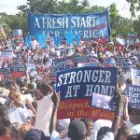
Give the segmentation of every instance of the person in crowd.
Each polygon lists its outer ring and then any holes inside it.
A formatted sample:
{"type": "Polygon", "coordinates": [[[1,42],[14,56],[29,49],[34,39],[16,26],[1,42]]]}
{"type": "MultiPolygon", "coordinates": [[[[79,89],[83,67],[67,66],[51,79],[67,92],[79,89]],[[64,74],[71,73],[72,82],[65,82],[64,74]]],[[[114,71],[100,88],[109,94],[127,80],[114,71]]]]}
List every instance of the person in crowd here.
{"type": "Polygon", "coordinates": [[[87,132],[86,126],[83,122],[79,120],[74,120],[76,121],[72,121],[69,125],[68,130],[68,137],[72,140],[86,140],[87,132]]]}
{"type": "Polygon", "coordinates": [[[86,140],[90,140],[90,138],[93,133],[93,128],[94,130],[93,124],[93,120],[88,118],[89,119],[81,119],[82,123],[83,121],[86,126],[87,131],[86,140]]]}
{"type": "MultiPolygon", "coordinates": [[[[35,38],[31,40],[31,46],[23,46],[18,39],[12,46],[8,45],[4,45],[3,41],[1,42],[0,51],[0,67],[6,70],[9,64],[16,65],[31,63],[35,65],[36,69],[32,68],[31,67],[31,71],[27,72],[27,77],[19,77],[18,81],[13,78],[13,82],[8,80],[13,77],[11,77],[5,72],[0,75],[0,80],[4,84],[0,83],[0,140],[68,140],[135,140],[140,140],[140,113],[139,109],[133,108],[130,106],[128,98],[124,96],[125,90],[127,85],[133,85],[134,81],[131,76],[131,68],[140,68],[140,60],[138,55],[134,55],[139,53],[139,46],[131,46],[126,48],[123,46],[116,47],[110,50],[107,45],[103,45],[94,41],[85,41],[79,45],[75,44],[69,46],[65,44],[65,39],[60,45],[56,46],[55,45],[51,36],[46,42],[48,47],[42,49],[39,44],[35,38]],[[51,74],[52,61],[55,59],[59,59],[67,57],[74,57],[81,58],[95,58],[100,61],[98,66],[103,67],[113,67],[117,68],[118,72],[117,77],[117,87],[122,93],[118,92],[118,109],[114,120],[106,120],[99,118],[93,122],[92,118],[87,119],[85,118],[81,118],[77,120],[73,120],[67,119],[58,120],[57,116],[59,112],[60,97],[59,93],[55,93],[56,87],[53,90],[52,83],[57,86],[56,80],[51,74]],[[10,50],[14,53],[13,57],[19,59],[19,63],[13,61],[15,60],[6,60],[3,56],[3,52],[10,50]],[[121,64],[117,63],[117,58],[121,56],[121,64]],[[32,102],[26,97],[29,93],[32,100],[32,102]],[[122,107],[123,109],[123,117],[122,114],[122,107]],[[20,125],[17,125],[17,120],[20,125]],[[3,103],[3,98],[5,100],[3,103]]],[[[66,64],[73,67],[78,66],[78,62],[74,62],[70,60],[66,64]]],[[[56,63],[56,68],[58,66],[56,63]]]]}
{"type": "Polygon", "coordinates": [[[117,91],[116,95],[118,98],[118,103],[117,108],[118,106],[117,113],[113,122],[111,128],[107,127],[103,127],[98,131],[97,136],[97,140],[114,140],[116,137],[119,130],[122,118],[122,108],[121,108],[124,103],[124,98],[121,92],[119,91],[117,91]]]}
{"type": "Polygon", "coordinates": [[[26,123],[22,125],[19,129],[19,135],[21,140],[25,140],[26,135],[28,131],[32,129],[33,127],[30,123],[26,123]]]}
{"type": "Polygon", "coordinates": [[[41,87],[40,88],[40,94],[42,94],[42,98],[41,99],[37,101],[37,108],[36,117],[35,128],[39,130],[42,130],[46,136],[49,136],[49,128],[52,111],[52,108],[53,104],[51,98],[51,97],[53,93],[53,89],[51,85],[50,87],[50,85],[46,83],[42,83],[41,87]]]}
{"type": "Polygon", "coordinates": [[[119,130],[115,139],[116,140],[127,140],[127,138],[129,135],[133,135],[133,134],[132,130],[128,127],[124,125],[119,129],[119,130]]]}
{"type": "Polygon", "coordinates": [[[11,133],[11,127],[10,129],[11,124],[7,117],[5,117],[5,116],[1,118],[0,121],[0,140],[12,140],[11,133]]]}
{"type": "Polygon", "coordinates": [[[125,98],[124,113],[124,119],[125,121],[124,122],[128,128],[131,128],[136,125],[140,123],[140,114],[138,109],[130,107],[129,105],[129,101],[128,97],[124,96],[125,98]]]}

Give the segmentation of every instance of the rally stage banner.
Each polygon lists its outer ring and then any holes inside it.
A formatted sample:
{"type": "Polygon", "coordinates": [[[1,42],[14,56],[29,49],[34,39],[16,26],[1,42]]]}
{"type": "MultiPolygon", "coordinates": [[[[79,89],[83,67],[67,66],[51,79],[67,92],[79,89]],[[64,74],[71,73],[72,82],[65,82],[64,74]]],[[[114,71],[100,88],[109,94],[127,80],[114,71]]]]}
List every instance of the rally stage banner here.
{"type": "Polygon", "coordinates": [[[46,34],[47,36],[56,37],[60,37],[65,38],[68,32],[73,32],[75,37],[75,35],[78,35],[81,39],[85,40],[89,39],[100,40],[100,39],[108,41],[110,36],[110,27],[108,19],[108,11],[104,11],[104,12],[93,13],[87,14],[65,14],[67,15],[62,14],[46,15],[42,15],[40,14],[36,15],[32,13],[29,13],[28,18],[28,24],[30,35],[34,36],[38,36],[40,34],[46,34]]]}
{"type": "Polygon", "coordinates": [[[129,99],[129,105],[132,107],[136,108],[140,108],[140,86],[132,85],[127,85],[126,89],[126,93],[129,99]]]}
{"type": "Polygon", "coordinates": [[[59,119],[68,118],[76,118],[87,117],[95,119],[100,119],[98,118],[107,119],[113,119],[115,113],[113,111],[103,110],[95,107],[91,107],[90,103],[91,105],[92,94],[95,93],[108,96],[113,98],[116,90],[116,86],[117,76],[116,78],[117,73],[117,69],[116,68],[96,67],[83,67],[81,68],[75,68],[64,71],[58,72],[57,75],[57,91],[60,91],[61,99],[60,107],[59,108],[58,117],[59,119]]]}

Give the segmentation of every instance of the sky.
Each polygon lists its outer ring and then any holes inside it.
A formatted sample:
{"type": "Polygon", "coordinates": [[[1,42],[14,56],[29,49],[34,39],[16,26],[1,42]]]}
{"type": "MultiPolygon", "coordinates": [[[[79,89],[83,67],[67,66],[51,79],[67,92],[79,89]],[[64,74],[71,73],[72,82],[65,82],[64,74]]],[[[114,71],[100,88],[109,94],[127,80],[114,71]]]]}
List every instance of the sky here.
{"type": "MultiPolygon", "coordinates": [[[[129,11],[129,9],[130,5],[125,1],[127,0],[89,0],[90,4],[91,5],[95,5],[107,7],[111,4],[114,3],[116,3],[117,7],[117,9],[118,9],[121,16],[129,18],[131,17],[131,15],[129,11]]],[[[6,12],[8,14],[14,14],[18,13],[17,6],[21,5],[25,5],[27,1],[28,0],[0,0],[0,12],[6,12]]]]}

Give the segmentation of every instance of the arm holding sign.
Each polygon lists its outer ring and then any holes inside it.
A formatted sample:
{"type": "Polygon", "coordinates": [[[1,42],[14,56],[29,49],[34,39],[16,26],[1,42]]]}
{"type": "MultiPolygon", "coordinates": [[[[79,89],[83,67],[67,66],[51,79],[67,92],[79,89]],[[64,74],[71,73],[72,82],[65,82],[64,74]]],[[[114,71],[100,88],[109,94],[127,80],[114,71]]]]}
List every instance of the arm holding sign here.
{"type": "Polygon", "coordinates": [[[124,110],[124,118],[127,122],[130,118],[129,117],[128,108],[128,104],[129,100],[127,96],[124,96],[125,101],[124,110]]]}
{"type": "Polygon", "coordinates": [[[60,93],[56,93],[56,92],[55,90],[52,96],[52,101],[54,105],[53,106],[52,114],[50,126],[50,135],[54,129],[55,131],[57,118],[57,113],[60,102],[60,93]]]}
{"type": "Polygon", "coordinates": [[[122,110],[123,104],[124,102],[123,97],[120,92],[121,91],[117,91],[118,97],[118,108],[116,116],[112,125],[112,128],[111,128],[115,138],[117,134],[119,129],[120,124],[122,117],[122,110]]]}

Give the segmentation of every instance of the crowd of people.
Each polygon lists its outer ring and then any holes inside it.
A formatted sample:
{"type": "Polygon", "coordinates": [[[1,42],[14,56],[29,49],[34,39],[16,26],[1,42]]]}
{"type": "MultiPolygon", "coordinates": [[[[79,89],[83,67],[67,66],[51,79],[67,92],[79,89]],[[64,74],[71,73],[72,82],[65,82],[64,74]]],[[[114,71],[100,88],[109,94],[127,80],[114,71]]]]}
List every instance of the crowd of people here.
{"type": "MultiPolygon", "coordinates": [[[[125,89],[127,84],[132,84],[132,80],[130,72],[131,68],[139,68],[140,66],[139,60],[140,46],[138,45],[133,45],[128,47],[111,44],[101,45],[96,42],[92,41],[88,42],[81,41],[79,45],[72,45],[68,46],[64,41],[59,46],[55,46],[52,41],[47,41],[47,48],[41,48],[36,40],[32,40],[31,47],[27,47],[22,43],[18,41],[14,42],[15,41],[9,39],[7,44],[3,41],[0,42],[0,50],[1,54],[0,59],[0,68],[8,68],[8,64],[32,64],[36,67],[33,69],[27,69],[26,76],[20,77],[17,79],[11,79],[13,78],[5,79],[1,78],[0,85],[0,140],[70,140],[140,140],[140,110],[137,108],[131,108],[129,105],[129,100],[125,93],[125,89]],[[115,116],[114,120],[103,120],[101,117],[97,120],[93,120],[93,118],[68,118],[60,120],[56,117],[59,109],[59,105],[61,101],[60,94],[56,92],[55,85],[56,84],[55,79],[51,77],[51,67],[53,59],[60,59],[71,56],[82,56],[80,57],[89,56],[94,57],[96,66],[101,67],[116,67],[118,71],[117,78],[117,86],[116,97],[118,109],[115,116]],[[2,52],[7,52],[9,51],[13,52],[12,61],[6,60],[2,57],[2,52]],[[122,107],[124,104],[124,113],[122,116],[122,107]],[[18,59],[18,62],[15,62],[15,59],[18,59]]],[[[70,65],[72,65],[70,61],[70,65]]]]}

